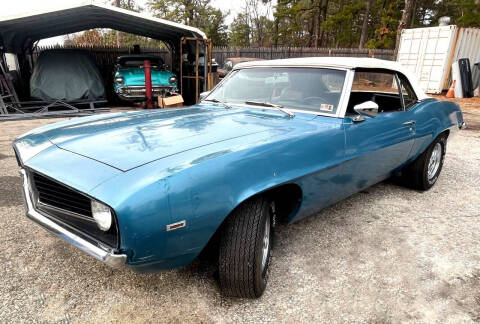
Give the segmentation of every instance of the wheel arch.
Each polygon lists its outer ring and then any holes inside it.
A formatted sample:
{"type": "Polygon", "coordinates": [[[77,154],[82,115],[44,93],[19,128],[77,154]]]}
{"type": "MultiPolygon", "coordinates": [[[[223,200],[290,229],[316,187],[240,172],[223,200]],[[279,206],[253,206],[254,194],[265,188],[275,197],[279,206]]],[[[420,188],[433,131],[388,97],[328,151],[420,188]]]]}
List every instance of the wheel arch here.
{"type": "Polygon", "coordinates": [[[219,240],[220,234],[229,218],[234,212],[239,207],[246,202],[259,196],[265,196],[272,200],[275,204],[276,221],[279,221],[283,223],[288,223],[297,213],[303,201],[303,191],[300,185],[293,183],[284,183],[284,184],[273,186],[252,194],[243,197],[231,210],[222,221],[204,247],[199,255],[209,255],[216,254],[219,240]]]}
{"type": "Polygon", "coordinates": [[[237,208],[245,202],[259,196],[266,196],[275,203],[277,218],[281,221],[287,221],[292,218],[298,211],[303,200],[303,191],[300,185],[294,182],[290,182],[266,188],[256,193],[251,194],[244,197],[239,201],[229,214],[229,215],[237,208]]]}

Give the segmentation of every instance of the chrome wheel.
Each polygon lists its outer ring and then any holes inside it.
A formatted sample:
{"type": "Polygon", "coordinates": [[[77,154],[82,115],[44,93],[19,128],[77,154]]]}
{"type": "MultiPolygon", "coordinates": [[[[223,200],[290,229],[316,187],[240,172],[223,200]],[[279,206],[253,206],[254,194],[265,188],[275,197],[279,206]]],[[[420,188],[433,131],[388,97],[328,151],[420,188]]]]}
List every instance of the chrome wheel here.
{"type": "Polygon", "coordinates": [[[270,238],[270,218],[268,215],[266,218],[264,234],[263,238],[262,255],[262,272],[264,271],[267,264],[268,256],[269,252],[270,238]]]}
{"type": "Polygon", "coordinates": [[[441,143],[436,143],[432,151],[428,165],[428,171],[427,175],[429,181],[432,180],[435,176],[440,166],[442,158],[442,147],[441,143]]]}

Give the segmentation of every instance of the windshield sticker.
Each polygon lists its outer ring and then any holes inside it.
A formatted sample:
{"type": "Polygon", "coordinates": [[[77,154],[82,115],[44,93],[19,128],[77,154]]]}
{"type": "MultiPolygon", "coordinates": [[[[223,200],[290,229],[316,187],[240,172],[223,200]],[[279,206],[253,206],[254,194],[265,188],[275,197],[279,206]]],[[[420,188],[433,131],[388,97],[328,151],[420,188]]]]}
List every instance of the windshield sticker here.
{"type": "Polygon", "coordinates": [[[323,111],[332,112],[334,110],[334,106],[330,104],[321,104],[320,106],[320,110],[323,111]]]}

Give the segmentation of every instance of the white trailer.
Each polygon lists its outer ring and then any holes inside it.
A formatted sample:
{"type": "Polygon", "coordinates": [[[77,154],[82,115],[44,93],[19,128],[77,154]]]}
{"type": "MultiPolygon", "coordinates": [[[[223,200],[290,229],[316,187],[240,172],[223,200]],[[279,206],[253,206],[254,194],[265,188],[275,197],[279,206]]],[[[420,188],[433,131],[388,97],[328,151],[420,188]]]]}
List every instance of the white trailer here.
{"type": "Polygon", "coordinates": [[[476,28],[459,28],[454,25],[444,26],[409,29],[404,29],[402,33],[397,57],[397,61],[416,75],[420,86],[426,93],[438,94],[449,88],[451,80],[450,76],[452,63],[460,58],[469,58],[471,66],[480,61],[480,29],[476,28]]]}

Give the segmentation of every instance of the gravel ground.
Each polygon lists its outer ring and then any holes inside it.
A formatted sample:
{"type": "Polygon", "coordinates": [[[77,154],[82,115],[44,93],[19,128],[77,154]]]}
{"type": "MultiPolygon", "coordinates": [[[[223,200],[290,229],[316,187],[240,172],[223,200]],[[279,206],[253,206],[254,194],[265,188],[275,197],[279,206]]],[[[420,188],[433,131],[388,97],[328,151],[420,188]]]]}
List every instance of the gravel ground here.
{"type": "Polygon", "coordinates": [[[0,125],[0,244],[3,248],[0,258],[0,322],[213,322],[401,322],[479,322],[480,318],[480,103],[465,105],[466,118],[471,127],[449,140],[444,168],[438,182],[430,191],[421,193],[403,188],[387,182],[381,183],[296,224],[278,227],[277,237],[269,283],[265,294],[258,300],[229,299],[221,296],[215,278],[215,270],[208,262],[198,261],[186,268],[155,274],[135,274],[127,270],[112,270],[48,233],[24,217],[17,165],[11,147],[12,140],[25,131],[55,120],[5,122],[0,125]]]}

